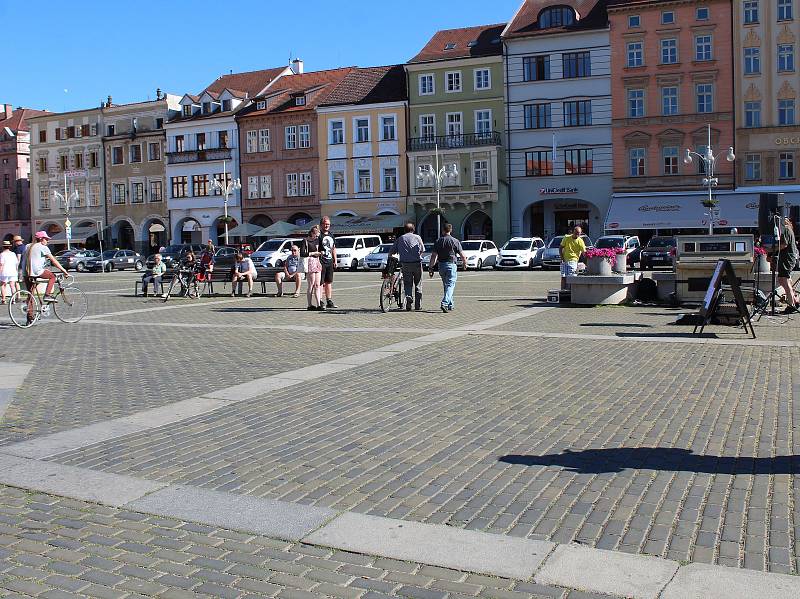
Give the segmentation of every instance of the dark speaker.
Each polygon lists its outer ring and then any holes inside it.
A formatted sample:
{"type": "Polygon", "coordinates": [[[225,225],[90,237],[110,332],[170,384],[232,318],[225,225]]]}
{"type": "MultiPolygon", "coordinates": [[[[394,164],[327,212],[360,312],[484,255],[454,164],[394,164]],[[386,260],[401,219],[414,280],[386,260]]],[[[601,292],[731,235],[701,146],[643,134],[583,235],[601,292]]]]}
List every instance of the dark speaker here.
{"type": "Polygon", "coordinates": [[[769,235],[773,234],[775,224],[772,216],[778,214],[781,218],[781,226],[785,204],[784,193],[760,193],[759,212],[759,233],[762,235],[769,235]]]}

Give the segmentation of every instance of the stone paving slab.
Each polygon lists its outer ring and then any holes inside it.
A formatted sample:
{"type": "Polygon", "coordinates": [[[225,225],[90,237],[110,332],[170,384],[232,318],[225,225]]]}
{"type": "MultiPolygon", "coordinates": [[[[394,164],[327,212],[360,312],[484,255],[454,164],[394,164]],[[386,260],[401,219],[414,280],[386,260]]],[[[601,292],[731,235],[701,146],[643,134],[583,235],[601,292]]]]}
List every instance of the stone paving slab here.
{"type": "Polygon", "coordinates": [[[160,481],[407,520],[561,543],[576,541],[589,546],[668,558],[790,573],[798,571],[799,495],[795,478],[800,442],[791,424],[800,418],[800,407],[792,395],[800,349],[729,346],[682,346],[596,340],[578,345],[572,340],[469,337],[436,344],[362,367],[329,377],[312,391],[280,390],[173,426],[123,438],[55,458],[59,462],[160,481]],[[449,366],[431,370],[431,363],[449,366]]]}
{"type": "Polygon", "coordinates": [[[800,577],[774,574],[765,577],[756,573],[744,570],[724,569],[703,564],[690,564],[680,568],[675,577],[661,595],[661,599],[729,599],[733,597],[740,597],[750,599],[796,599],[800,594],[800,577]]]}

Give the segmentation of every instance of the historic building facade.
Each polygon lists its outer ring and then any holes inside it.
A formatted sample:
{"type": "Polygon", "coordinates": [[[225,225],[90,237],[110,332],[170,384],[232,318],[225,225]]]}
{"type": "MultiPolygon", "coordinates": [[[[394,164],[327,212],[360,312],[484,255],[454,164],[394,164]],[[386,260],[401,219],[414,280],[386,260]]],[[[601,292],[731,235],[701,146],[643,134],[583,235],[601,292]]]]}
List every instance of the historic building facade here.
{"type": "MultiPolygon", "coordinates": [[[[334,218],[406,216],[407,212],[408,181],[406,158],[407,129],[406,124],[407,98],[404,66],[387,66],[353,69],[317,109],[318,125],[321,213],[334,218]]],[[[370,232],[387,233],[393,231],[396,219],[370,218],[370,232]]]]}
{"type": "Polygon", "coordinates": [[[406,64],[409,97],[408,152],[409,200],[412,204],[419,231],[427,242],[437,238],[437,193],[430,177],[420,177],[420,170],[430,173],[443,166],[457,165],[455,176],[444,178],[440,199],[443,218],[454,226],[454,233],[464,239],[492,239],[501,243],[509,237],[508,184],[504,147],[505,129],[504,82],[501,32],[506,24],[480,26],[438,31],[418,54],[406,64]]]}
{"type": "Polygon", "coordinates": [[[734,3],[734,53],[737,169],[736,182],[740,191],[759,192],[785,192],[787,201],[794,206],[800,206],[800,181],[798,174],[800,155],[800,120],[798,116],[800,97],[800,77],[798,73],[798,43],[800,39],[800,7],[796,0],[748,0],[734,3]]]}
{"type": "Polygon", "coordinates": [[[284,76],[237,115],[237,122],[239,130],[244,221],[264,227],[281,220],[303,225],[320,217],[320,163],[317,107],[354,68],[345,68],[304,73],[300,67],[295,73],[284,76]]]}
{"type": "Polygon", "coordinates": [[[27,119],[44,114],[46,112],[19,107],[15,111],[11,104],[1,104],[0,109],[0,239],[5,240],[11,239],[15,235],[20,235],[26,239],[31,235],[30,224],[31,217],[30,202],[30,133],[27,119]]]}
{"type": "Polygon", "coordinates": [[[157,89],[157,100],[116,106],[112,105],[104,109],[104,126],[105,194],[108,199],[108,225],[110,238],[108,242],[113,247],[136,250],[147,256],[169,242],[169,219],[166,196],[165,154],[166,150],[164,124],[178,114],[180,97],[162,93],[157,89]]]}
{"type": "Polygon", "coordinates": [[[239,133],[235,118],[236,113],[248,105],[252,98],[262,94],[283,76],[292,72],[290,66],[221,76],[198,95],[186,94],[180,101],[180,113],[165,124],[167,143],[166,179],[168,184],[167,203],[170,215],[172,243],[186,242],[199,243],[209,239],[216,243],[224,240],[225,223],[224,218],[227,210],[229,229],[243,223],[241,192],[235,189],[228,198],[227,207],[223,194],[211,184],[216,181],[225,186],[239,176],[239,133]]]}
{"type": "Polygon", "coordinates": [[[51,245],[60,247],[66,244],[66,220],[71,221],[72,243],[79,244],[96,245],[98,228],[105,228],[107,221],[104,189],[103,130],[103,108],[112,101],[109,97],[108,103],[96,108],[62,113],[46,114],[29,119],[31,146],[31,201],[32,225],[35,230],[46,230],[53,238],[51,245]],[[75,201],[70,204],[68,215],[63,203],[56,200],[54,191],[70,196],[73,189],[76,194],[75,201]]]}
{"type": "Polygon", "coordinates": [[[611,73],[608,19],[604,1],[590,0],[557,1],[525,0],[504,31],[508,139],[509,175],[511,190],[511,235],[548,237],[564,233],[579,224],[593,238],[602,235],[612,187],[611,73]]]}

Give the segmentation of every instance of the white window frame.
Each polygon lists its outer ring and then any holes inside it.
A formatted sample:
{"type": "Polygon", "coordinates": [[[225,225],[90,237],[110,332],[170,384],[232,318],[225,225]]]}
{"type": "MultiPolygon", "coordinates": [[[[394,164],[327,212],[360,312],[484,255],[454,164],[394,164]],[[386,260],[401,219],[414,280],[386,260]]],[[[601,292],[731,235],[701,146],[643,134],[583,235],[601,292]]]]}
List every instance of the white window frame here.
{"type": "Polygon", "coordinates": [[[271,141],[270,128],[258,129],[258,152],[269,152],[271,148],[271,141]]]}
{"type": "Polygon", "coordinates": [[[776,19],[780,22],[792,20],[794,19],[794,5],[793,7],[794,0],[777,0],[776,15],[776,19]],[[785,12],[783,16],[781,16],[781,12],[785,12]]]}
{"type": "Polygon", "coordinates": [[[675,12],[671,10],[666,11],[662,11],[661,16],[661,24],[668,25],[675,24],[675,12]],[[670,15],[669,21],[666,19],[666,15],[670,15]]]}
{"type": "Polygon", "coordinates": [[[762,161],[760,153],[746,153],[744,163],[744,177],[746,181],[757,181],[762,179],[762,161]],[[747,173],[752,172],[752,177],[747,173]]]}
{"type": "Polygon", "coordinates": [[[777,48],[777,68],[779,73],[786,73],[795,72],[795,49],[794,44],[779,44],[777,48]]]}
{"type": "Polygon", "coordinates": [[[634,148],[630,148],[628,153],[629,161],[629,176],[634,177],[647,176],[647,150],[643,147],[636,147],[634,148]],[[642,172],[639,174],[639,161],[641,161],[642,168],[642,172]],[[634,160],[637,160],[636,165],[634,168],[634,160]],[[634,156],[634,152],[636,152],[637,156],[634,156]]]}
{"type": "MultiPolygon", "coordinates": [[[[672,86],[665,86],[661,88],[662,116],[673,116],[679,114],[679,87],[671,85],[672,86]],[[670,100],[674,99],[674,111],[667,111],[667,105],[666,101],[668,97],[670,100]],[[667,95],[667,90],[674,90],[674,95],[667,95]]],[[[673,106],[671,101],[669,107],[671,110],[673,106]]]]}
{"type": "Polygon", "coordinates": [[[147,144],[148,154],[148,162],[159,161],[161,160],[161,142],[150,142],[147,144]],[[152,158],[153,154],[151,150],[153,147],[157,148],[157,158],[152,158]]]}
{"type": "Polygon", "coordinates": [[[361,169],[363,168],[356,168],[357,186],[357,193],[364,194],[368,193],[372,193],[372,179],[371,168],[361,169]],[[366,190],[362,188],[362,173],[368,173],[368,178],[366,179],[368,183],[366,190]]]}
{"type": "Polygon", "coordinates": [[[679,165],[680,151],[677,146],[666,146],[661,148],[662,160],[662,174],[665,176],[671,176],[678,175],[680,167],[679,165]],[[672,161],[674,158],[674,172],[667,172],[667,159],[670,158],[670,170],[672,170],[672,161]],[[669,156],[667,153],[668,149],[670,152],[669,156]]]}
{"type": "Polygon", "coordinates": [[[492,86],[491,75],[491,69],[487,68],[478,68],[473,70],[473,82],[475,91],[483,91],[490,90],[492,86]],[[483,74],[485,72],[486,76],[487,85],[483,86],[479,86],[480,79],[479,78],[479,74],[483,74]]]}
{"type": "Polygon", "coordinates": [[[266,109],[266,101],[264,100],[260,100],[256,102],[257,110],[262,110],[266,109]]]}
{"type": "Polygon", "coordinates": [[[447,71],[445,74],[445,93],[459,93],[463,91],[463,80],[462,71],[458,70],[453,71],[447,71]],[[456,75],[458,82],[458,86],[456,90],[455,85],[451,90],[451,76],[453,76],[453,83],[455,83],[456,75]]]}
{"type": "Polygon", "coordinates": [[[340,145],[344,144],[346,140],[345,129],[345,121],[341,119],[334,119],[329,122],[329,145],[340,145]],[[339,132],[341,136],[341,139],[337,141],[335,133],[339,132]],[[335,124],[341,125],[341,129],[334,129],[335,124]]]}
{"type": "Polygon", "coordinates": [[[285,150],[293,150],[297,149],[297,126],[295,125],[285,126],[285,150]]]}
{"type": "Polygon", "coordinates": [[[164,189],[163,181],[159,180],[154,180],[149,182],[149,194],[148,203],[157,203],[163,201],[163,187],[164,189]],[[153,190],[158,189],[158,194],[153,190]]]}
{"type": "Polygon", "coordinates": [[[132,181],[131,184],[130,196],[131,200],[131,204],[141,204],[145,203],[145,185],[143,181],[132,181]],[[139,188],[141,191],[141,198],[137,201],[135,191],[137,188],[137,186],[141,186],[139,188]]]}
{"type": "Polygon", "coordinates": [[[330,187],[332,195],[339,195],[346,194],[347,189],[346,182],[346,171],[341,169],[340,169],[330,171],[330,187]],[[341,175],[341,189],[337,189],[336,181],[340,179],[336,177],[337,173],[341,175]]]}
{"type": "Polygon", "coordinates": [[[464,125],[463,112],[449,112],[445,114],[446,118],[446,136],[451,137],[464,134],[464,125]],[[450,125],[456,122],[451,123],[450,117],[458,115],[459,133],[451,133],[450,125]]]}
{"type": "MultiPolygon", "coordinates": [[[[714,85],[711,83],[699,83],[695,85],[695,106],[697,114],[706,114],[714,112],[714,85]],[[707,86],[711,89],[709,94],[710,98],[710,106],[708,111],[700,112],[700,88],[707,86]]],[[[706,95],[705,89],[703,95],[706,95]]]]}
{"type": "Polygon", "coordinates": [[[627,112],[628,118],[643,118],[646,114],[646,90],[643,88],[631,88],[626,90],[627,112]],[[634,114],[633,109],[632,111],[634,97],[633,99],[632,95],[635,92],[641,92],[641,97],[636,97],[637,105],[641,107],[641,114],[634,114]]]}
{"type": "Polygon", "coordinates": [[[747,75],[754,74],[761,74],[760,51],[760,47],[750,47],[743,50],[743,74],[747,75]]]}
{"type": "Polygon", "coordinates": [[[123,183],[113,183],[112,186],[112,203],[115,205],[121,205],[126,203],[126,198],[127,186],[123,183]]]}
{"type": "Polygon", "coordinates": [[[788,99],[778,99],[777,107],[778,121],[778,126],[792,126],[796,124],[797,120],[797,102],[793,97],[788,99]],[[785,107],[781,105],[785,103],[785,107]]]}
{"type": "Polygon", "coordinates": [[[714,60],[713,41],[713,35],[709,33],[698,35],[694,37],[695,45],[695,61],[700,62],[710,61],[714,60]],[[708,51],[707,58],[704,51],[702,59],[699,55],[700,47],[700,40],[708,37],[708,44],[703,43],[703,48],[708,47],[708,51]]]}
{"type": "Polygon", "coordinates": [[[638,15],[630,15],[628,18],[628,28],[637,28],[641,27],[641,16],[637,14],[638,15]]]}
{"type": "Polygon", "coordinates": [[[139,164],[143,162],[142,148],[141,144],[131,144],[129,147],[129,164],[139,164]],[[134,148],[138,148],[139,154],[139,160],[134,161],[133,157],[134,148]]]}
{"type": "Polygon", "coordinates": [[[298,194],[305,197],[313,195],[312,184],[312,179],[311,172],[300,172],[299,175],[299,185],[298,194]]]}
{"type": "Polygon", "coordinates": [[[299,194],[299,178],[298,173],[286,173],[286,197],[297,197],[299,194]]]}
{"type": "Polygon", "coordinates": [[[247,193],[248,199],[259,199],[259,176],[248,176],[247,181],[247,193]]]}
{"type": "Polygon", "coordinates": [[[390,166],[382,168],[381,177],[381,192],[388,193],[398,192],[398,168],[395,166],[390,166]],[[393,180],[394,181],[393,188],[389,188],[386,184],[388,179],[387,174],[390,171],[394,171],[394,175],[393,180]]]}
{"type": "Polygon", "coordinates": [[[479,159],[477,160],[473,160],[473,186],[487,186],[490,184],[489,173],[489,159],[479,159]]]}
{"type": "Polygon", "coordinates": [[[424,96],[435,95],[435,75],[432,73],[423,73],[418,76],[418,91],[420,96],[424,96]],[[431,85],[430,91],[423,91],[423,80],[427,80],[429,78],[431,85]]]}
{"type": "Polygon", "coordinates": [[[420,138],[427,139],[431,139],[435,138],[437,134],[436,115],[434,114],[421,114],[419,118],[420,138]],[[425,135],[425,128],[431,126],[433,134],[429,136],[425,135]],[[431,118],[431,123],[427,125],[423,123],[423,119],[427,118],[431,118]]]}
{"type": "Polygon", "coordinates": [[[254,129],[255,130],[248,130],[246,133],[246,153],[253,153],[257,152],[258,146],[258,131],[254,129]]]}
{"type": "Polygon", "coordinates": [[[358,117],[353,117],[353,143],[370,143],[372,138],[371,133],[371,119],[367,116],[362,116],[358,117]],[[366,139],[359,139],[361,128],[359,125],[359,121],[366,121],[366,139]]]}
{"type": "Polygon", "coordinates": [[[632,68],[644,66],[644,42],[641,40],[637,40],[626,43],[626,66],[632,68]],[[636,58],[638,58],[638,64],[637,62],[636,58]]]}
{"type": "Polygon", "coordinates": [[[678,47],[678,42],[676,38],[666,38],[660,40],[660,51],[661,64],[676,64],[679,62],[678,47]],[[671,60],[665,60],[665,56],[669,59],[671,60]]]}
{"type": "Polygon", "coordinates": [[[307,149],[311,147],[311,132],[309,124],[301,124],[298,128],[298,147],[301,149],[307,149]]]}
{"type": "Polygon", "coordinates": [[[744,0],[743,5],[743,22],[747,24],[760,23],[760,8],[758,0],[744,0]]]}
{"type": "Polygon", "coordinates": [[[39,188],[39,206],[41,210],[50,210],[50,203],[49,188],[39,188]]]}
{"type": "MultiPolygon", "coordinates": [[[[119,165],[124,164],[124,146],[112,146],[111,157],[111,165],[119,165]],[[120,150],[120,155],[122,159],[121,161],[114,161],[115,155],[115,151],[120,150]]],[[[61,157],[58,158],[61,159],[61,157]]],[[[60,159],[59,162],[60,165],[60,159]]]]}
{"type": "Polygon", "coordinates": [[[474,111],[474,130],[476,134],[481,135],[487,135],[492,133],[493,125],[493,115],[491,109],[478,109],[474,111]],[[479,129],[479,122],[483,122],[479,118],[479,114],[486,113],[488,114],[488,129],[483,131],[479,129]]]}
{"type": "Polygon", "coordinates": [[[385,115],[379,115],[381,141],[397,141],[397,119],[395,114],[389,114],[385,115]],[[391,127],[392,137],[386,137],[387,120],[391,120],[391,127]]]}
{"type": "Polygon", "coordinates": [[[267,199],[272,197],[272,175],[260,175],[258,187],[259,187],[259,194],[260,198],[267,199]]]}
{"type": "Polygon", "coordinates": [[[710,19],[710,8],[707,6],[701,6],[696,8],[696,20],[706,21],[710,19]],[[705,11],[705,16],[701,16],[701,11],[705,11]]]}

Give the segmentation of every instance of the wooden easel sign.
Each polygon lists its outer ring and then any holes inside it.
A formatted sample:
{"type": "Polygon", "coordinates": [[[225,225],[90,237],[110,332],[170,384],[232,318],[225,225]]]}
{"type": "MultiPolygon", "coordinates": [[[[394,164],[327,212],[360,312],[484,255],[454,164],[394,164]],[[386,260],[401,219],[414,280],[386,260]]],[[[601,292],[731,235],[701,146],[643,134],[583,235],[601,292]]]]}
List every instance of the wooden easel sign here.
{"type": "Polygon", "coordinates": [[[755,340],[756,336],[747,306],[737,277],[730,260],[720,259],[716,265],[698,315],[702,322],[694,326],[693,334],[702,335],[705,326],[709,324],[717,313],[723,296],[722,285],[723,279],[731,289],[738,314],[741,320],[745,332],[749,332],[755,340]]]}

